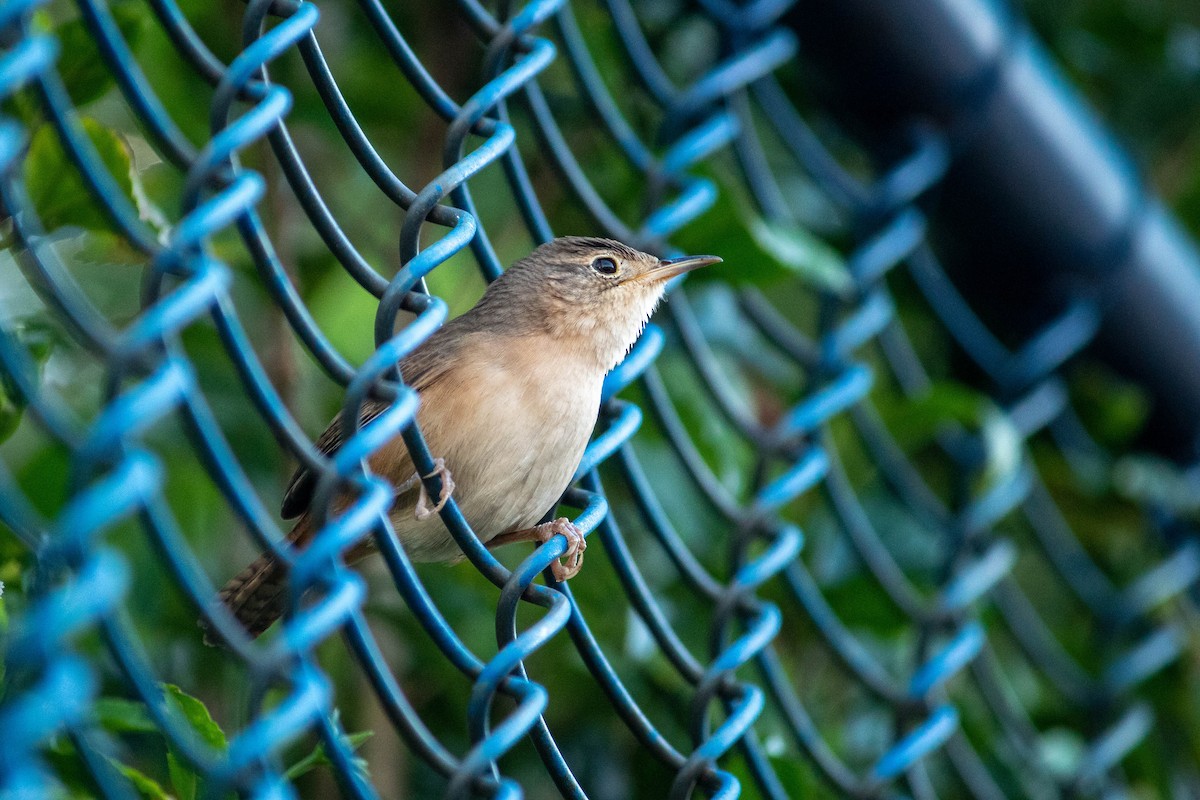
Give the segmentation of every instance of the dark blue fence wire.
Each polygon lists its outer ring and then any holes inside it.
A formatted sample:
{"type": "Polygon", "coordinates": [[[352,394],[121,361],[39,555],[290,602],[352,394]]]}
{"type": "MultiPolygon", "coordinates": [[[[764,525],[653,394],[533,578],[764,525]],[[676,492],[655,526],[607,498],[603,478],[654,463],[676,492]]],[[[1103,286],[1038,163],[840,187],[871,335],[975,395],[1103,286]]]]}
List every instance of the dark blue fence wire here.
{"type": "Polygon", "coordinates": [[[53,737],[69,736],[104,796],[135,796],[104,756],[114,747],[93,714],[102,679],[115,669],[180,755],[215,787],[265,798],[295,795],[279,763],[287,746],[315,732],[347,797],[378,793],[356,768],[336,715],[337,696],[313,651],[340,633],[381,707],[412,753],[445,777],[445,797],[523,797],[522,787],[504,772],[504,755],[528,739],[562,797],[588,796],[543,715],[550,696],[524,663],[551,640],[569,638],[616,716],[670,777],[670,797],[790,796],[779,763],[803,759],[833,795],[858,798],[1126,796],[1131,790],[1123,761],[1145,741],[1172,776],[1177,797],[1200,797],[1187,729],[1141,688],[1195,645],[1192,593],[1200,574],[1200,552],[1186,523],[1154,513],[1144,539],[1153,563],[1135,582],[1120,587],[1088,556],[1023,445],[1012,470],[988,472],[986,434],[948,418],[931,457],[910,460],[875,406],[879,391],[924,397],[932,381],[898,317],[893,284],[914,285],[944,330],[992,381],[1005,432],[1060,451],[1073,466],[1107,461],[1071,408],[1060,368],[1093,338],[1098,312],[1082,300],[1019,348],[1003,347],[956,292],[929,245],[919,201],[945,174],[951,144],[937,130],[913,129],[908,155],[865,180],[842,168],[778,80],[797,60],[796,36],[778,22],[790,2],[705,0],[695,12],[716,27],[720,44],[704,74],[684,87],[671,80],[628,0],[605,3],[624,57],[664,120],[654,140],[641,139],[607,86],[566,1],[550,0],[494,12],[470,0],[455,5],[484,52],[477,91],[459,104],[436,82],[379,0],[357,4],[406,81],[447,124],[439,175],[417,189],[404,184],[375,149],[347,104],[319,45],[319,6],[294,0],[249,0],[236,56],[224,64],[201,40],[173,0],[149,0],[156,20],[193,70],[213,87],[207,139],[191,142],[157,98],[103,0],[77,0],[79,12],[144,133],[161,156],[184,175],[179,216],[165,242],[141,219],[90,144],[55,68],[58,43],[30,22],[41,0],[0,2],[0,91],[33,93],[97,204],[147,261],[139,315],[119,328],[96,309],[51,247],[26,195],[21,167],[27,132],[12,118],[0,130],[1,190],[23,274],[74,337],[107,365],[104,411],[81,420],[51,387],[38,385],[31,355],[15,333],[0,336],[0,364],[39,426],[71,453],[70,497],[45,519],[6,471],[0,469],[0,518],[37,558],[29,606],[14,620],[6,648],[11,688],[0,706],[0,797],[50,797],[58,783],[46,750],[53,737]],[[470,562],[496,586],[496,653],[475,653],[463,642],[397,543],[387,516],[392,487],[363,469],[367,454],[402,434],[422,475],[434,467],[415,420],[416,398],[394,366],[447,318],[446,303],[424,291],[424,278],[453,255],[469,249],[488,280],[503,270],[477,212],[470,179],[499,165],[528,234],[539,242],[554,236],[523,158],[510,112],[527,120],[559,182],[588,210],[596,232],[670,256],[673,236],[713,207],[719,188],[696,167],[731,153],[744,194],[767,221],[794,225],[795,176],[814,184],[845,221],[851,290],[817,296],[813,319],[778,306],[756,289],[739,289],[727,313],[802,377],[776,421],[756,416],[723,371],[721,347],[699,309],[706,295],[677,287],[665,312],[606,381],[600,427],[563,502],[611,562],[627,599],[671,668],[690,686],[683,739],[661,732],[617,671],[568,585],[557,585],[545,570],[565,549],[556,538],[509,571],[481,546],[452,500],[441,515],[470,562]],[[130,568],[105,535],[124,520],[136,520],[176,583],[250,669],[250,722],[217,751],[172,713],[128,613],[130,568]],[[212,479],[255,540],[291,566],[293,603],[280,635],[255,645],[211,598],[215,592],[163,495],[166,466],[141,441],[152,426],[178,419],[212,479]],[[388,410],[351,434],[334,458],[322,457],[286,407],[254,350],[230,294],[231,270],[209,245],[220,233],[234,232],[294,334],[329,376],[344,386],[348,420],[369,397],[392,401],[388,410]],[[273,512],[262,504],[206,401],[178,337],[210,319],[253,407],[291,454],[320,475],[314,503],[322,526],[309,550],[286,551],[273,512]],[[386,199],[404,210],[395,272],[378,270],[355,248],[318,191],[286,123],[293,96],[269,78],[271,62],[295,50],[350,153],[386,199]],[[315,322],[275,249],[259,209],[267,183],[238,156],[264,140],[317,234],[348,274],[377,299],[374,356],[352,365],[315,322]],[[340,553],[374,535],[398,593],[445,660],[421,668],[459,670],[470,682],[467,750],[447,748],[414,710],[364,617],[365,582],[340,564],[340,553]],[[808,498],[907,625],[904,663],[891,663],[851,624],[804,552],[805,535],[790,517],[796,498],[808,498]],[[631,222],[610,207],[573,151],[537,78],[557,59],[568,61],[579,98],[647,187],[644,214],[631,222]],[[804,619],[872,709],[876,748],[867,761],[830,738],[851,720],[826,717],[776,636],[788,618],[804,619]],[[667,348],[688,367],[722,418],[755,452],[753,495],[733,497],[691,441],[656,358],[667,348]],[[703,566],[669,517],[634,443],[642,426],[654,426],[728,533],[728,562],[718,575],[703,566]],[[688,647],[657,594],[664,578],[645,575],[608,506],[599,467],[607,462],[681,585],[712,613],[707,648],[688,647]],[[887,495],[937,544],[937,565],[916,575],[847,469],[848,446],[867,454],[887,495]],[[1019,577],[1025,563],[1092,615],[1103,647],[1082,662],[1060,642],[1053,609],[1040,608],[1019,577]],[[1067,770],[1046,758],[1044,720],[1030,718],[1012,676],[1058,695],[1085,746],[1067,770]],[[929,469],[951,469],[957,487],[949,501],[930,487],[929,469]],[[335,489],[354,487],[358,501],[336,517],[327,511],[335,489]],[[74,642],[91,630],[104,641],[106,667],[74,642]],[[540,607],[536,623],[517,624],[522,603],[540,607]],[[746,787],[728,765],[735,754],[745,766],[746,787]],[[643,405],[622,398],[634,386],[643,405]],[[393,334],[403,312],[415,318],[393,334]]]}

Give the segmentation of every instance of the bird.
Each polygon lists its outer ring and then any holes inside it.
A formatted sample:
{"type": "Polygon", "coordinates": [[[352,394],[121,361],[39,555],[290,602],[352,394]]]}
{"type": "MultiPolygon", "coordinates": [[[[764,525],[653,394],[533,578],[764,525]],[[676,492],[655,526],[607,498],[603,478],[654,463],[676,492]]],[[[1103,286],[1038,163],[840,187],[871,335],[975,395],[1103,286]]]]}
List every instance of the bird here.
{"type": "MultiPolygon", "coordinates": [[[[672,278],[722,260],[710,255],[661,258],[608,238],[568,236],[546,241],[495,278],[475,306],[441,327],[398,363],[403,382],[418,393],[417,422],[431,452],[443,488],[436,502],[429,496],[403,441],[398,435],[367,458],[371,472],[388,480],[395,489],[389,518],[408,557],[415,562],[456,562],[464,556],[437,514],[451,495],[476,534],[490,548],[520,542],[545,543],[558,534],[567,538],[567,552],[550,566],[555,580],[568,581],[581,569],[586,542],[580,530],[566,517],[538,524],[556,505],[580,463],[598,417],[604,378],[635,344],[672,278]]],[[[287,564],[266,552],[227,582],[217,596],[253,639],[281,617],[287,600],[287,564]]],[[[287,538],[290,546],[303,550],[317,532],[311,505],[319,473],[300,465],[284,493],[281,517],[297,520],[287,538]]],[[[343,424],[339,413],[314,444],[323,455],[331,457],[343,443],[343,424]]],[[[375,541],[369,538],[343,554],[348,565],[375,553],[375,541]]],[[[370,400],[362,404],[360,423],[365,425],[388,408],[388,403],[370,400]]],[[[355,498],[343,494],[334,499],[331,514],[344,510],[355,498]]],[[[202,619],[206,643],[215,644],[207,621],[202,619]]]]}

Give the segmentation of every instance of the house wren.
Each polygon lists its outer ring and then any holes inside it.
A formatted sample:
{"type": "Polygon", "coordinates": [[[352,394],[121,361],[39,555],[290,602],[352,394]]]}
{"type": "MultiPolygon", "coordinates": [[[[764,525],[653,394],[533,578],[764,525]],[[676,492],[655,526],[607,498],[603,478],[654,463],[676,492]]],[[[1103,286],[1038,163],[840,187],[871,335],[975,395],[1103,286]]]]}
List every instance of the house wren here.
{"type": "MultiPolygon", "coordinates": [[[[371,471],[388,479],[396,489],[389,517],[408,556],[415,561],[454,561],[463,555],[436,513],[451,494],[474,531],[489,547],[524,541],[543,543],[560,534],[569,541],[565,562],[555,562],[551,571],[561,581],[578,573],[586,544],[581,533],[567,518],[536,524],[559,500],[581,459],[598,415],[603,378],[631,348],[662,296],[669,278],[722,260],[710,255],[663,260],[606,238],[563,237],[542,245],[495,280],[475,307],[438,330],[399,364],[404,381],[420,394],[417,419],[442,478],[442,498],[432,504],[401,438],[397,437],[368,458],[371,471]]],[[[281,616],[286,600],[286,565],[265,553],[221,588],[220,599],[254,637],[281,616]]],[[[283,500],[282,517],[298,519],[287,539],[296,548],[305,548],[316,531],[308,508],[318,476],[302,467],[294,475],[283,500]]],[[[320,451],[331,456],[341,445],[343,425],[337,417],[315,443],[320,451]]],[[[375,552],[374,540],[367,540],[344,554],[349,564],[375,552]]],[[[362,422],[367,423],[387,407],[374,400],[363,405],[362,422]]],[[[353,498],[342,496],[334,501],[334,513],[346,508],[353,498]]]]}

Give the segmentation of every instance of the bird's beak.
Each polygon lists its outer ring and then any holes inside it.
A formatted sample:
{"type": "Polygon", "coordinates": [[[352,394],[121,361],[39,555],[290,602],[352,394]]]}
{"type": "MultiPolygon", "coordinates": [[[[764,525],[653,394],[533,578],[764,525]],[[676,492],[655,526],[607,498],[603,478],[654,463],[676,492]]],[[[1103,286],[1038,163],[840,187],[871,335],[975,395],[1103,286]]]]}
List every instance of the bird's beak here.
{"type": "Polygon", "coordinates": [[[700,255],[661,260],[656,266],[638,276],[637,281],[655,283],[668,280],[678,275],[706,266],[722,262],[720,257],[709,255],[700,255]]]}

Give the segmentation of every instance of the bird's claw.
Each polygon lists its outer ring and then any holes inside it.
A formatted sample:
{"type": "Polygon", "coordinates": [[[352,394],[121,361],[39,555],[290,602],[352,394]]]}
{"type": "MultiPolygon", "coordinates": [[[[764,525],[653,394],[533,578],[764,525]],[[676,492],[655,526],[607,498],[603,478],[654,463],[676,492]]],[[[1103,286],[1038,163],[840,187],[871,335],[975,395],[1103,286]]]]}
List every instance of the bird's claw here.
{"type": "Polygon", "coordinates": [[[582,566],[584,552],[587,546],[584,535],[572,521],[564,517],[537,526],[536,541],[540,544],[545,544],[557,535],[561,535],[568,541],[567,549],[560,560],[556,560],[549,566],[556,581],[563,582],[577,575],[582,566]]]}
{"type": "Polygon", "coordinates": [[[452,476],[443,458],[434,459],[434,471],[423,477],[428,478],[438,475],[441,479],[442,485],[439,499],[435,505],[430,506],[430,499],[423,482],[420,483],[419,495],[414,508],[414,516],[419,520],[424,520],[440,512],[452,495],[455,489],[455,484],[452,476]]]}

